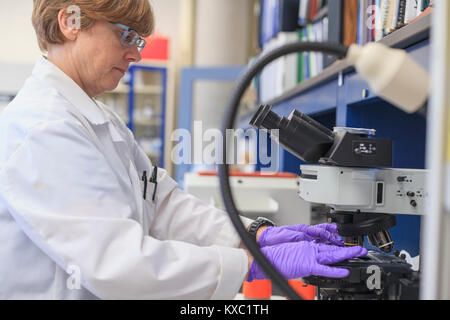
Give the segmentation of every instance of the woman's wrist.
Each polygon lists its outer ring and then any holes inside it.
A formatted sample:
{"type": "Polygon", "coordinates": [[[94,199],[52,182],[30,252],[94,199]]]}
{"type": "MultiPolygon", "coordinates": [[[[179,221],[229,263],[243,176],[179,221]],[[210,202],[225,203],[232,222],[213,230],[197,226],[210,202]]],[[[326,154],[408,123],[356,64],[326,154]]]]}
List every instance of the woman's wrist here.
{"type": "Polygon", "coordinates": [[[259,239],[263,231],[269,227],[269,226],[266,225],[261,227],[257,230],[256,237],[256,241],[259,242],[259,239]]]}
{"type": "Polygon", "coordinates": [[[245,250],[246,253],[248,257],[248,266],[247,273],[245,277],[244,281],[247,281],[249,275],[250,269],[254,260],[253,256],[251,254],[248,250],[245,250]]]}
{"type": "MultiPolygon", "coordinates": [[[[242,243],[241,242],[240,248],[243,248],[245,251],[248,257],[248,271],[245,277],[244,281],[247,281],[250,269],[254,260],[254,259],[250,252],[246,249],[242,243]]],[[[257,242],[258,242],[261,235],[264,230],[268,228],[268,226],[263,226],[259,228],[256,234],[256,238],[257,242]]]]}

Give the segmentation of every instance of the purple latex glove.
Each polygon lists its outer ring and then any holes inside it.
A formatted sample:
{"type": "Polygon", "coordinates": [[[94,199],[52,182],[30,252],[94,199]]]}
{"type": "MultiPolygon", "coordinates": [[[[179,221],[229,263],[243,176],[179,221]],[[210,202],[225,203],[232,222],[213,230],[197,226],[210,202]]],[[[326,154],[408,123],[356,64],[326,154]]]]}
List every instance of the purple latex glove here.
{"type": "Polygon", "coordinates": [[[344,245],[344,241],[339,237],[337,230],[337,225],[325,223],[313,226],[303,225],[303,224],[279,227],[269,227],[262,232],[258,241],[259,246],[262,247],[271,246],[283,243],[291,242],[310,241],[314,241],[320,243],[324,243],[329,242],[335,245],[342,246],[344,245]]]}
{"type": "MultiPolygon", "coordinates": [[[[359,246],[347,247],[341,247],[305,241],[301,242],[295,242],[285,243],[273,246],[269,246],[261,248],[262,252],[277,270],[287,279],[295,279],[310,276],[321,276],[331,278],[345,278],[350,274],[348,269],[327,266],[335,263],[367,255],[367,250],[359,246]]],[[[251,281],[257,279],[268,279],[261,268],[254,260],[250,268],[247,281],[251,281]]]]}

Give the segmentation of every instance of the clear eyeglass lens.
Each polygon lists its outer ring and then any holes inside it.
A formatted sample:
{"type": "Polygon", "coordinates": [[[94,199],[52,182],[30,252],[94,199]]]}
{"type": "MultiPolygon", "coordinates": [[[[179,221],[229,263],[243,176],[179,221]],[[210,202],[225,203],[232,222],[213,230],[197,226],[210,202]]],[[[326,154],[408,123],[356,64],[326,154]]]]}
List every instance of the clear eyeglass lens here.
{"type": "Polygon", "coordinates": [[[129,30],[131,31],[124,31],[124,33],[122,37],[123,43],[126,47],[130,47],[136,43],[136,39],[139,38],[139,37],[135,31],[133,30],[129,30]]]}
{"type": "Polygon", "coordinates": [[[137,32],[133,30],[128,30],[130,31],[124,31],[124,33],[122,37],[122,44],[126,47],[131,48],[133,45],[137,44],[137,45],[139,52],[144,48],[146,43],[137,33],[137,32]]]}

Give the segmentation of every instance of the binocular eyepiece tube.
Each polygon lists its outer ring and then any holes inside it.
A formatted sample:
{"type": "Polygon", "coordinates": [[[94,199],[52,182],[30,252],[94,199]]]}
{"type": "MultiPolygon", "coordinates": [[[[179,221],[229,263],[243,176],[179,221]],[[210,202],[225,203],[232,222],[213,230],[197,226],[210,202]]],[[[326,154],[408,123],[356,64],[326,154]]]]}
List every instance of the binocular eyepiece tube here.
{"type": "Polygon", "coordinates": [[[287,117],[280,117],[272,111],[270,105],[262,105],[258,110],[250,122],[253,127],[265,130],[270,133],[272,138],[276,140],[282,147],[300,159],[306,162],[316,162],[327,153],[333,144],[334,140],[334,136],[333,132],[321,124],[299,111],[295,110],[287,117]]]}

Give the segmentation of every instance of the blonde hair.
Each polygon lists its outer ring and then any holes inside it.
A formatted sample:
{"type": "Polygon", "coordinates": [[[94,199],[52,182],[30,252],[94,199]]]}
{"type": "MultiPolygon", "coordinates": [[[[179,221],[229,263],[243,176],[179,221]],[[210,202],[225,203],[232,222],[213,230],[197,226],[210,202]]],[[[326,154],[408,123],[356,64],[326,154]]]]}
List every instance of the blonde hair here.
{"type": "Polygon", "coordinates": [[[153,10],[148,0],[44,0],[33,0],[33,4],[32,23],[37,35],[39,47],[43,51],[48,51],[48,44],[64,44],[65,38],[59,28],[58,15],[59,11],[63,9],[67,9],[71,6],[75,6],[79,9],[80,15],[80,29],[87,29],[91,27],[96,20],[103,20],[122,24],[136,30],[141,36],[146,37],[152,34],[154,29],[154,17],[153,10]]]}

